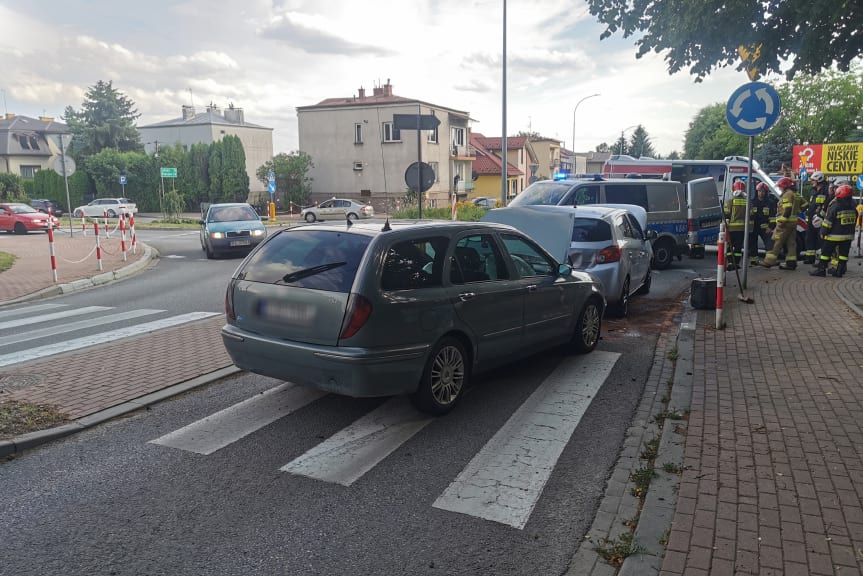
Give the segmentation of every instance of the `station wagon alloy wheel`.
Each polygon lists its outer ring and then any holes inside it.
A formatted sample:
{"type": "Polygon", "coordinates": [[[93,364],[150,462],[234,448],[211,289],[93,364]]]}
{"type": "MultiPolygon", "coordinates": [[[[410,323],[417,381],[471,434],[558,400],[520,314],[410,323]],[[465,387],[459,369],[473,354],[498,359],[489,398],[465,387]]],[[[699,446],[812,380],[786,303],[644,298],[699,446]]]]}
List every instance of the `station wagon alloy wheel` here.
{"type": "Polygon", "coordinates": [[[453,338],[444,338],[435,348],[424,371],[418,390],[412,397],[415,404],[422,411],[437,414],[442,414],[451,410],[460,396],[466,383],[465,352],[461,343],[453,338]]]}
{"type": "Polygon", "coordinates": [[[598,343],[600,337],[602,310],[595,299],[591,299],[584,307],[577,323],[573,339],[574,350],[578,353],[586,353],[592,351],[598,343]]]}

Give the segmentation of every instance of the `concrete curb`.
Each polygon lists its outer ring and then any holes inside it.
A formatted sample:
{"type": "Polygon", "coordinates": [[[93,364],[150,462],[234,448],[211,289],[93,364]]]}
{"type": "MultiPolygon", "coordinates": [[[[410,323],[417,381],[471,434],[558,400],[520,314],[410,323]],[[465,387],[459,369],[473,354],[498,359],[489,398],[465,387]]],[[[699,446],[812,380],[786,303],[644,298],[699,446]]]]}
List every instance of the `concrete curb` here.
{"type": "Polygon", "coordinates": [[[197,387],[201,386],[240,372],[242,370],[232,365],[192,379],[114,406],[63,425],[22,435],[9,440],[0,440],[0,458],[11,456],[48,442],[67,436],[98,425],[115,418],[154,404],[197,387]]]}
{"type": "MultiPolygon", "coordinates": [[[[632,473],[643,466],[642,453],[645,443],[659,436],[661,445],[670,441],[662,439],[658,423],[655,418],[656,414],[666,408],[664,399],[670,386],[672,401],[679,401],[673,390],[681,383],[679,394],[688,397],[685,388],[691,390],[691,367],[686,370],[681,362],[692,358],[692,345],[685,351],[686,340],[692,341],[691,333],[694,329],[695,309],[687,309],[676,335],[671,331],[662,335],[657,342],[653,363],[638,406],[626,435],[621,452],[609,479],[592,524],[570,563],[565,576],[615,576],[617,569],[605,561],[595,549],[615,540],[630,532],[630,523],[637,518],[639,523],[646,520],[638,498],[632,494],[635,484],[631,479],[632,473]],[[672,351],[677,351],[677,361],[673,363],[669,356],[672,351]],[[686,335],[680,334],[683,329],[687,330],[686,335]]],[[[671,461],[671,456],[659,452],[656,463],[671,461]]],[[[651,532],[663,533],[665,529],[659,525],[650,528],[651,532]]],[[[635,569],[634,574],[647,574],[651,572],[635,569]]],[[[635,538],[651,538],[645,533],[635,538]]],[[[649,492],[655,490],[652,482],[649,492]]],[[[657,544],[661,536],[653,539],[657,544]]],[[[640,539],[634,543],[642,544],[640,539]]]]}
{"type": "MultiPolygon", "coordinates": [[[[668,464],[682,471],[686,438],[686,427],[674,423],[684,421],[665,418],[655,463],[657,476],[651,481],[639,518],[633,540],[644,552],[626,557],[618,573],[621,576],[641,576],[660,573],[665,551],[665,542],[670,531],[675,510],[680,479],[679,472],[666,472],[663,467],[668,464]]],[[[666,413],[687,414],[690,408],[693,384],[695,328],[697,315],[694,309],[686,309],[677,338],[677,357],[671,394],[666,413]]]]}

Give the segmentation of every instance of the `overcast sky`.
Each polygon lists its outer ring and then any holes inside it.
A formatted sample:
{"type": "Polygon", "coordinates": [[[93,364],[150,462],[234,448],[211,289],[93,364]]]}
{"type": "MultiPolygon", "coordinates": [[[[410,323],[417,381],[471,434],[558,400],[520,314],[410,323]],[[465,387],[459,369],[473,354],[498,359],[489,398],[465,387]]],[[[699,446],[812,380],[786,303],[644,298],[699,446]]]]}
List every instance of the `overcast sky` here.
{"type": "MultiPolygon", "coordinates": [[[[193,104],[199,112],[211,101],[223,109],[231,104],[244,109],[246,121],[273,128],[274,153],[298,149],[296,107],[315,104],[326,98],[354,96],[362,86],[367,94],[390,79],[394,94],[470,113],[473,131],[500,137],[502,124],[502,0],[202,0],[133,2],[113,0],[0,0],[0,87],[5,97],[3,112],[60,117],[68,104],[79,110],[88,86],[109,80],[138,105],[139,126],[179,117],[183,104],[193,104]]],[[[700,84],[684,71],[670,77],[660,55],[636,59],[634,40],[617,36],[600,42],[601,29],[580,0],[507,0],[507,133],[529,130],[563,141],[572,149],[573,114],[577,101],[594,93],[601,95],[582,101],[575,115],[575,150],[587,152],[602,142],[612,143],[624,129],[643,123],[659,154],[682,149],[684,133],[696,112],[705,105],[726,101],[736,87],[748,81],[744,73],[724,68],[700,84]]]]}

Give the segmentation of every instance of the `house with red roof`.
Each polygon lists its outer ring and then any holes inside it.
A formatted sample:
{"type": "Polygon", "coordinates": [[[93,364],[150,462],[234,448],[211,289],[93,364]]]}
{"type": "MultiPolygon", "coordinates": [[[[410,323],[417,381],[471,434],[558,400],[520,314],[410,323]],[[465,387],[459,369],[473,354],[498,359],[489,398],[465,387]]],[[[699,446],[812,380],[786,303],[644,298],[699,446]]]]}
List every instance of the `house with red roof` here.
{"type": "MultiPolygon", "coordinates": [[[[486,197],[500,200],[502,195],[501,177],[502,171],[502,160],[500,156],[485,146],[489,139],[478,133],[471,133],[470,143],[474,153],[472,176],[474,187],[472,191],[467,195],[466,199],[470,200],[475,198],[486,197]]],[[[517,167],[507,162],[507,192],[508,198],[515,196],[519,190],[519,182],[524,178],[524,172],[517,167]]],[[[500,141],[497,146],[501,146],[500,141]]]]}
{"type": "MultiPolygon", "coordinates": [[[[507,149],[506,156],[507,162],[516,172],[507,169],[507,197],[511,198],[517,195],[532,181],[530,177],[535,175],[539,167],[537,155],[528,137],[524,136],[507,137],[507,149]]],[[[471,142],[475,147],[479,146],[497,158],[499,163],[503,158],[502,147],[502,137],[487,137],[478,133],[474,133],[471,142]]],[[[490,196],[499,197],[501,188],[500,183],[500,168],[497,177],[497,194],[490,196]]],[[[491,195],[481,194],[474,190],[473,196],[491,195]]]]}
{"type": "Polygon", "coordinates": [[[328,98],[313,105],[297,107],[299,150],[310,155],[314,163],[309,175],[312,179],[312,201],[316,202],[336,196],[372,204],[378,213],[401,202],[408,191],[406,172],[411,165],[418,162],[431,169],[433,175],[427,191],[423,193],[424,206],[449,206],[453,192],[464,198],[473,186],[471,177],[474,158],[470,146],[470,117],[468,112],[394,94],[392,85],[388,78],[385,84],[374,87],[371,95],[361,86],[353,96],[328,98]],[[393,122],[396,114],[405,115],[435,116],[440,121],[436,128],[427,130],[401,129],[393,122]]]}

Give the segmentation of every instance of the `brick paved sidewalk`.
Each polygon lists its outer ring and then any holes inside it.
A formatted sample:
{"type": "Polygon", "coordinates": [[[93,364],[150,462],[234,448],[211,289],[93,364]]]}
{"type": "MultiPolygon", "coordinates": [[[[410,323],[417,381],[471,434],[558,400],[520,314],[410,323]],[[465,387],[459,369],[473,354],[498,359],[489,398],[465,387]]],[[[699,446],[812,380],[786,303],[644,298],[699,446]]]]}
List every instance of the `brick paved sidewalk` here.
{"type": "Polygon", "coordinates": [[[838,575],[863,574],[863,347],[863,320],[848,303],[863,303],[863,275],[859,271],[859,261],[851,260],[851,272],[842,279],[809,277],[807,265],[794,272],[774,270],[751,273],[747,293],[755,299],[754,305],[738,302],[736,284],[726,288],[725,330],[715,330],[715,312],[699,311],[695,338],[693,388],[686,440],[683,473],[661,573],[665,575],[838,575]]]}
{"type": "Polygon", "coordinates": [[[68,227],[54,232],[57,282],[53,281],[48,234],[42,233],[31,233],[23,235],[0,234],[0,251],[16,255],[16,260],[10,269],[0,273],[0,304],[16,301],[44,290],[58,289],[61,285],[92,278],[97,282],[109,281],[122,270],[134,264],[144,266],[152,255],[152,251],[139,243],[133,255],[130,236],[127,230],[126,243],[126,260],[123,259],[121,234],[114,228],[116,220],[112,225],[110,236],[101,235],[102,271],[98,266],[95,237],[91,227],[84,236],[79,228],[74,228],[74,235],[70,236],[68,227]]]}

